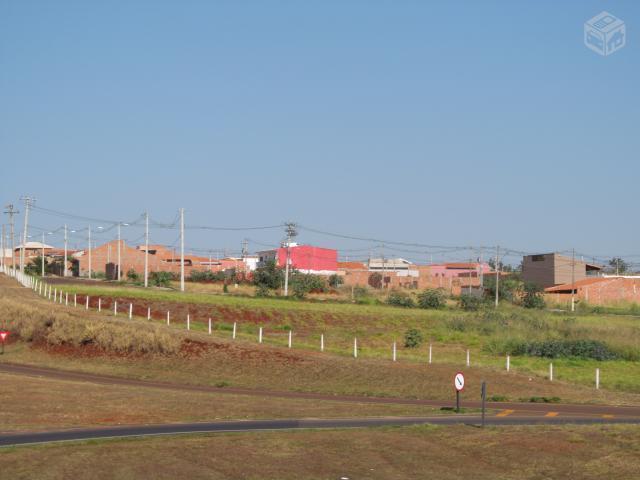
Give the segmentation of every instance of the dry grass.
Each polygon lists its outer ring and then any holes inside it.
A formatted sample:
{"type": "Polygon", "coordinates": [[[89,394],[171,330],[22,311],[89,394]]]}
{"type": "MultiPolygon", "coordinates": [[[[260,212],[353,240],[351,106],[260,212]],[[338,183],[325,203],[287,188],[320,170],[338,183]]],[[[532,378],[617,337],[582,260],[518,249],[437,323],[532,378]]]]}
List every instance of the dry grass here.
{"type": "Polygon", "coordinates": [[[320,417],[422,415],[439,414],[439,410],[426,407],[393,405],[351,404],[339,402],[276,398],[178,391],[152,388],[106,385],[4,374],[0,374],[2,406],[0,410],[0,431],[41,430],[88,426],[126,424],[210,421],[226,419],[242,419],[320,417]]]}
{"type": "Polygon", "coordinates": [[[464,478],[513,480],[569,478],[573,480],[626,480],[640,477],[640,433],[635,426],[497,427],[482,430],[465,426],[449,427],[420,426],[415,427],[345,430],[247,433],[100,441],[0,450],[1,473],[7,478],[82,478],[90,474],[93,479],[107,478],[274,479],[417,479],[432,478],[447,480],[464,478]]]}
{"type": "Polygon", "coordinates": [[[121,320],[95,320],[88,316],[73,315],[59,310],[46,309],[41,305],[29,305],[22,301],[10,298],[0,298],[0,328],[10,330],[16,337],[28,342],[42,342],[52,345],[69,345],[78,346],[91,345],[103,350],[122,353],[177,353],[181,344],[181,338],[174,335],[157,325],[126,322],[121,320]]]}

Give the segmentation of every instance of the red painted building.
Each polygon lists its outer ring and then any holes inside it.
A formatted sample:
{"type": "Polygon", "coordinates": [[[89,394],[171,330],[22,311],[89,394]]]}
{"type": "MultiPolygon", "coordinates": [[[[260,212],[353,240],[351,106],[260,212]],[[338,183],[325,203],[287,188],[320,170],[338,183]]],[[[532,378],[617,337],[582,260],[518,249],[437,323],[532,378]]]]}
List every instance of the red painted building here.
{"type": "MultiPolygon", "coordinates": [[[[337,250],[306,245],[298,245],[292,242],[289,247],[290,253],[290,266],[303,273],[307,273],[323,275],[330,275],[337,272],[337,250]]],[[[275,261],[277,266],[282,268],[286,267],[287,250],[286,246],[275,249],[266,251],[258,252],[260,266],[269,261],[275,261]]]]}

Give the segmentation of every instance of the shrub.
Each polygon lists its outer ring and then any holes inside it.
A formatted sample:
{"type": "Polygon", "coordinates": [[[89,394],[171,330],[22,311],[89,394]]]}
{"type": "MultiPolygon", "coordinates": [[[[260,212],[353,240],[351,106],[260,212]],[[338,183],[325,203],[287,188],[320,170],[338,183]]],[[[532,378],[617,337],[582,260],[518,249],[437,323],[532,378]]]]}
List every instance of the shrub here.
{"type": "Polygon", "coordinates": [[[482,305],[482,300],[479,296],[464,294],[459,297],[459,304],[460,308],[466,311],[475,311],[479,310],[482,305]]]}
{"type": "Polygon", "coordinates": [[[270,296],[270,291],[268,287],[264,285],[258,285],[256,288],[255,292],[255,296],[257,297],[261,297],[262,298],[270,296]]]}
{"type": "Polygon", "coordinates": [[[329,276],[328,281],[329,286],[333,288],[336,288],[343,284],[344,284],[344,279],[341,275],[333,274],[329,276]]]}
{"type": "Polygon", "coordinates": [[[170,272],[159,271],[157,272],[151,272],[149,276],[149,280],[150,284],[155,286],[162,287],[169,287],[170,283],[173,278],[173,274],[170,272]]]}
{"type": "Polygon", "coordinates": [[[199,270],[201,271],[192,271],[190,274],[190,280],[194,282],[205,282],[224,281],[225,277],[225,273],[221,271],[215,272],[204,270],[205,271],[199,270]]]}
{"type": "Polygon", "coordinates": [[[317,275],[296,273],[291,277],[291,284],[295,298],[304,298],[309,292],[321,292],[325,290],[326,286],[323,278],[317,275]]]}
{"type": "Polygon", "coordinates": [[[139,274],[132,268],[128,270],[126,275],[127,279],[134,282],[139,280],[140,278],[139,274]]]}
{"type": "Polygon", "coordinates": [[[521,355],[550,358],[569,358],[592,359],[601,361],[608,360],[614,360],[620,357],[618,354],[610,350],[606,344],[600,341],[594,340],[546,340],[548,341],[518,342],[511,342],[505,346],[509,349],[508,353],[515,355],[521,355]]]}
{"type": "Polygon", "coordinates": [[[404,344],[406,348],[417,348],[422,344],[423,340],[422,334],[416,329],[412,328],[405,332],[405,344],[404,344]]]}
{"type": "Polygon", "coordinates": [[[542,309],[545,307],[545,303],[543,295],[543,289],[539,286],[535,284],[530,282],[526,282],[523,286],[522,291],[522,298],[521,302],[523,307],[531,309],[542,309]]]}
{"type": "Polygon", "coordinates": [[[390,305],[408,308],[414,307],[415,305],[413,298],[408,294],[403,292],[397,291],[392,291],[389,295],[386,302],[390,305]]]}
{"type": "Polygon", "coordinates": [[[446,302],[446,295],[444,289],[426,289],[418,295],[418,304],[420,308],[429,309],[436,309],[444,307],[446,302]]]}

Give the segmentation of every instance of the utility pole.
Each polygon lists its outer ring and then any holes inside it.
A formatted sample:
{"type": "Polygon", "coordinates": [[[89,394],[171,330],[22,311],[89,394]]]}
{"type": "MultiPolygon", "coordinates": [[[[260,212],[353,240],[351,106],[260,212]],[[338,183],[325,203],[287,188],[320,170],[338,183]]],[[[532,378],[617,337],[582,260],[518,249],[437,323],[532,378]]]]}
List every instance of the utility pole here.
{"type": "Polygon", "coordinates": [[[41,277],[44,278],[45,276],[45,249],[44,244],[45,246],[45,234],[43,231],[42,236],[42,242],[41,261],[42,259],[41,266],[41,277]]]}
{"type": "Polygon", "coordinates": [[[144,269],[144,288],[148,287],[148,265],[149,243],[149,217],[148,212],[145,212],[145,246],[144,269]]]}
{"type": "Polygon", "coordinates": [[[496,272],[495,291],[495,308],[497,308],[499,303],[499,273],[500,269],[499,256],[499,246],[497,246],[496,249],[496,259],[495,268],[496,272]]]}
{"type": "Polygon", "coordinates": [[[91,225],[89,225],[88,230],[88,271],[89,279],[93,278],[92,277],[92,256],[91,235],[91,225]]]}
{"type": "Polygon", "coordinates": [[[20,256],[20,270],[24,272],[25,262],[25,256],[26,252],[25,249],[28,236],[28,224],[30,208],[36,199],[32,197],[28,196],[24,196],[20,199],[24,201],[25,206],[22,244],[20,256]]]}
{"type": "Polygon", "coordinates": [[[5,262],[5,231],[5,226],[6,225],[2,224],[0,242],[0,250],[1,254],[0,261],[0,269],[1,267],[3,271],[4,270],[5,262]]]}
{"type": "Polygon", "coordinates": [[[5,207],[7,209],[4,213],[9,215],[10,229],[10,234],[11,242],[10,240],[11,250],[11,261],[13,273],[15,275],[16,266],[15,263],[15,236],[14,219],[14,215],[19,213],[19,211],[16,211],[13,204],[10,204],[5,207]]]}
{"type": "Polygon", "coordinates": [[[285,277],[284,292],[284,296],[288,296],[288,285],[290,261],[290,246],[292,238],[297,235],[296,224],[291,222],[285,223],[287,237],[286,244],[286,254],[285,277]]]}
{"type": "Polygon", "coordinates": [[[247,239],[243,239],[242,243],[241,256],[243,259],[247,257],[248,255],[248,241],[247,239]]]}
{"type": "Polygon", "coordinates": [[[574,312],[575,310],[575,249],[572,249],[572,266],[571,281],[572,285],[571,296],[571,311],[574,312]]]}
{"type": "Polygon", "coordinates": [[[181,251],[180,274],[180,288],[183,293],[185,290],[185,272],[184,265],[185,267],[184,253],[185,245],[184,238],[184,208],[180,208],[180,235],[181,251]]]}
{"type": "Polygon", "coordinates": [[[117,227],[117,277],[117,281],[121,281],[121,222],[118,222],[117,227]]]}
{"type": "Polygon", "coordinates": [[[68,228],[66,223],[64,226],[64,248],[63,269],[63,277],[67,277],[67,269],[68,247],[68,228]]]}

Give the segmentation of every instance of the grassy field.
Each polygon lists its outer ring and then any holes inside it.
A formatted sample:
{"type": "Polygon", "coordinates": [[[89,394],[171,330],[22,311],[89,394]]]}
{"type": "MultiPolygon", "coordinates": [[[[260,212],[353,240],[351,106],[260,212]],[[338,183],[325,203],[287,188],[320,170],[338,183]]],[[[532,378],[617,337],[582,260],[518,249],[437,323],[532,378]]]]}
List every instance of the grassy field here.
{"type": "Polygon", "coordinates": [[[511,356],[511,369],[527,375],[543,378],[548,375],[549,363],[553,361],[555,379],[590,386],[594,385],[595,368],[600,368],[602,388],[640,394],[640,317],[585,313],[533,311],[503,304],[498,310],[488,309],[478,312],[465,312],[451,308],[440,310],[407,309],[382,305],[357,305],[349,303],[307,302],[272,298],[266,299],[204,293],[181,293],[167,290],[101,285],[91,286],[74,284],[63,287],[70,292],[104,298],[116,298],[122,303],[132,302],[144,311],[150,306],[156,314],[156,321],[161,322],[167,310],[171,310],[172,328],[184,330],[187,312],[191,315],[191,329],[201,332],[206,331],[208,317],[212,318],[215,338],[230,339],[233,322],[238,322],[238,338],[251,342],[256,342],[259,326],[264,327],[264,344],[278,346],[287,345],[289,329],[293,331],[294,349],[319,350],[320,334],[324,335],[326,352],[343,356],[352,356],[354,337],[358,338],[360,357],[390,360],[393,341],[397,343],[399,360],[425,364],[428,357],[428,344],[433,343],[433,362],[464,366],[466,358],[466,349],[470,349],[471,365],[497,370],[504,369],[509,345],[522,341],[563,340],[593,340],[603,342],[620,358],[606,361],[570,358],[552,359],[527,356],[511,356]],[[404,333],[411,328],[419,329],[425,342],[418,348],[404,348],[404,333]]]}
{"type": "Polygon", "coordinates": [[[41,430],[103,425],[211,421],[229,419],[260,419],[313,417],[382,416],[394,416],[403,415],[418,416],[445,413],[438,409],[411,405],[355,404],[329,401],[260,397],[202,392],[183,392],[175,390],[112,385],[101,385],[89,383],[0,373],[2,407],[0,411],[0,432],[27,430],[41,430]]]}
{"type": "Polygon", "coordinates": [[[315,479],[413,479],[436,478],[440,480],[467,478],[480,479],[527,480],[570,478],[576,480],[625,479],[640,478],[640,434],[636,426],[497,427],[488,428],[420,426],[414,427],[343,430],[247,433],[98,441],[77,443],[0,449],[1,475],[6,478],[84,478],[90,469],[92,478],[172,478],[315,479]]]}

